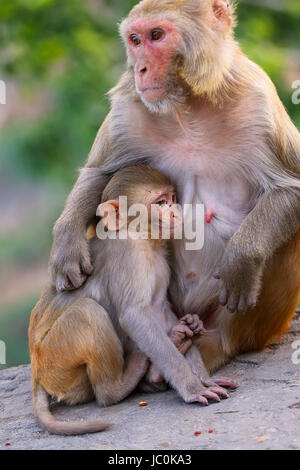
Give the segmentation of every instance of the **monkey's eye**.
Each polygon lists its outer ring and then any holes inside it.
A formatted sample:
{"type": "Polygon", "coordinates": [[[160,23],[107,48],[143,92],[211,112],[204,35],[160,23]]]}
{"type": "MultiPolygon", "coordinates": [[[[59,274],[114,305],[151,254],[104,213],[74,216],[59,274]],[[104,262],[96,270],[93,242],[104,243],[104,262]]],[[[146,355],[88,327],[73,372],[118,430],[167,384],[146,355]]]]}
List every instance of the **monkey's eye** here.
{"type": "Polygon", "coordinates": [[[162,206],[166,205],[166,200],[164,199],[162,199],[156,202],[156,204],[160,206],[162,206]]]}
{"type": "Polygon", "coordinates": [[[141,43],[141,41],[139,37],[137,37],[139,36],[135,34],[131,34],[130,37],[130,41],[136,46],[140,45],[141,43]]]}
{"type": "Polygon", "coordinates": [[[164,35],[164,31],[160,29],[156,29],[152,31],[151,36],[151,37],[153,41],[157,41],[161,39],[164,35]]]}

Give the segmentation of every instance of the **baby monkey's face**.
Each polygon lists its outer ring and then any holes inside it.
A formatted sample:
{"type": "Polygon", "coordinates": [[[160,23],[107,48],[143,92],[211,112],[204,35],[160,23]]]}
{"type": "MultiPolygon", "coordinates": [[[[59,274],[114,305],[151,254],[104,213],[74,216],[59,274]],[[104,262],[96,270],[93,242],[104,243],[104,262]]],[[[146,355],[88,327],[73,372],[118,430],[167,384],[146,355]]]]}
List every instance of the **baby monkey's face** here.
{"type": "Polygon", "coordinates": [[[151,238],[168,240],[169,239],[174,239],[177,231],[181,233],[183,221],[182,213],[181,209],[177,203],[176,193],[173,187],[166,188],[147,190],[148,196],[146,199],[149,221],[149,225],[151,228],[151,238]]]}
{"type": "MultiPolygon", "coordinates": [[[[181,209],[177,202],[176,194],[173,186],[163,186],[155,185],[151,186],[137,184],[133,191],[129,191],[127,196],[119,197],[119,200],[110,200],[100,205],[98,209],[98,215],[102,217],[101,224],[110,235],[123,231],[121,238],[124,238],[124,232],[126,232],[126,237],[133,239],[164,240],[170,240],[176,238],[181,238],[182,232],[183,219],[181,209]]],[[[100,230],[101,226],[98,226],[97,233],[100,239],[99,234],[104,232],[100,230]]]]}

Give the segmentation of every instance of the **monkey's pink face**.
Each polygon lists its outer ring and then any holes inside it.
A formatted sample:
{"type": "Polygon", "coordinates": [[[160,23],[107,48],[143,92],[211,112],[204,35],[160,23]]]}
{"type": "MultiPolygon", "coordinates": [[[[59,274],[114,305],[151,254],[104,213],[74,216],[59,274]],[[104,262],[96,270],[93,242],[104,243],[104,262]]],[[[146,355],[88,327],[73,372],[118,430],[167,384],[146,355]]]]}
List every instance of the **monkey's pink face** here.
{"type": "Polygon", "coordinates": [[[134,65],[135,82],[136,90],[145,102],[154,104],[166,98],[169,92],[169,74],[171,67],[172,58],[180,43],[180,36],[171,21],[165,20],[158,21],[147,19],[138,19],[130,24],[127,28],[126,33],[126,40],[128,44],[129,53],[134,65]]]}
{"type": "MultiPolygon", "coordinates": [[[[176,194],[173,188],[171,190],[164,192],[159,192],[155,194],[153,199],[148,201],[150,202],[149,213],[151,213],[151,221],[152,229],[158,229],[158,234],[159,232],[161,238],[168,239],[174,239],[175,231],[181,229],[183,224],[183,220],[182,213],[181,209],[177,202],[176,194]]],[[[152,193],[151,189],[149,193],[152,193]]]]}

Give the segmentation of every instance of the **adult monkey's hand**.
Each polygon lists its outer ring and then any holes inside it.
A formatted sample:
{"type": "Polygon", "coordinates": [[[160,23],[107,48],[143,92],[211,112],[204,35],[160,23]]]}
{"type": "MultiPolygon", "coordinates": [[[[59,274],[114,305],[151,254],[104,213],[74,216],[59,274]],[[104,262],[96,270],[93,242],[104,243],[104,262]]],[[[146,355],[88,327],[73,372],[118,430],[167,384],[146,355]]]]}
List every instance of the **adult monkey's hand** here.
{"type": "Polygon", "coordinates": [[[52,282],[58,291],[74,290],[81,287],[93,270],[90,258],[89,247],[86,233],[88,224],[96,214],[96,210],[101,198],[101,195],[105,180],[102,171],[98,168],[86,168],[82,170],[78,180],[67,200],[65,208],[62,214],[56,223],[54,229],[54,240],[50,258],[49,269],[52,282]]]}
{"type": "Polygon", "coordinates": [[[270,191],[262,196],[256,206],[249,215],[229,243],[223,257],[220,268],[214,276],[220,282],[220,305],[227,305],[229,312],[235,312],[244,313],[248,307],[255,307],[259,296],[265,267],[267,262],[277,249],[289,240],[299,227],[300,221],[300,190],[280,189],[270,191]]]}
{"type": "Polygon", "coordinates": [[[265,263],[263,258],[256,256],[251,257],[241,252],[241,247],[237,248],[233,242],[228,245],[222,260],[220,268],[214,276],[219,282],[220,294],[219,301],[222,306],[227,305],[228,310],[232,313],[236,312],[240,313],[244,313],[248,307],[255,307],[260,292],[264,270],[265,263]]]}
{"type": "Polygon", "coordinates": [[[93,267],[91,263],[88,242],[81,230],[77,232],[67,228],[69,226],[60,221],[56,225],[54,231],[54,238],[49,265],[52,283],[56,286],[57,291],[61,292],[76,289],[82,286],[88,277],[93,271],[93,267]]]}
{"type": "Polygon", "coordinates": [[[88,225],[92,221],[96,214],[97,208],[101,200],[101,196],[107,180],[101,167],[111,150],[111,142],[109,129],[110,117],[109,113],[99,131],[89,157],[86,167],[81,170],[80,175],[75,185],[66,202],[64,210],[55,225],[53,233],[54,238],[49,265],[49,270],[52,283],[58,291],[73,290],[81,287],[93,270],[91,263],[88,243],[86,234],[88,225]]]}
{"type": "Polygon", "coordinates": [[[125,135],[126,143],[122,142],[119,129],[112,130],[114,118],[112,110],[108,115],[100,128],[89,156],[86,166],[81,170],[80,175],[73,189],[68,198],[63,212],[54,227],[54,240],[50,258],[49,269],[52,282],[58,291],[73,290],[81,287],[93,270],[91,263],[88,243],[86,233],[89,225],[96,215],[97,208],[101,201],[102,192],[110,176],[123,167],[143,163],[146,159],[144,151],[137,148],[130,148],[127,135],[125,135]]]}

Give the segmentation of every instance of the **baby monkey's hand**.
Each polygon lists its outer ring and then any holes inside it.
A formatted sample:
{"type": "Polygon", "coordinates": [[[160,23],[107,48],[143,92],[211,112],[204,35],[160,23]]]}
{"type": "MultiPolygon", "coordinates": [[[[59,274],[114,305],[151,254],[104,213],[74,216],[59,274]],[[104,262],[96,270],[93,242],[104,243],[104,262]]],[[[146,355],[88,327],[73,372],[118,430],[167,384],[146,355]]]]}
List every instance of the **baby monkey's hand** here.
{"type": "Polygon", "coordinates": [[[180,352],[185,356],[186,353],[192,345],[192,338],[199,335],[204,334],[206,330],[204,329],[203,322],[200,320],[198,315],[193,315],[189,314],[180,319],[180,323],[173,327],[169,334],[170,338],[180,352]]]}
{"type": "MultiPolygon", "coordinates": [[[[199,319],[198,315],[187,315],[180,319],[179,323],[173,327],[169,333],[169,337],[181,354],[185,355],[193,344],[193,338],[202,334],[206,331],[203,326],[203,322],[199,319]]],[[[164,378],[162,374],[157,367],[152,364],[145,378],[141,383],[139,387],[142,392],[155,392],[164,390],[160,387],[165,385],[164,378]]]]}
{"type": "Polygon", "coordinates": [[[202,335],[206,333],[206,329],[204,327],[203,323],[200,319],[198,315],[194,314],[189,314],[180,319],[180,324],[185,325],[193,332],[193,336],[200,335],[202,335]]]}

